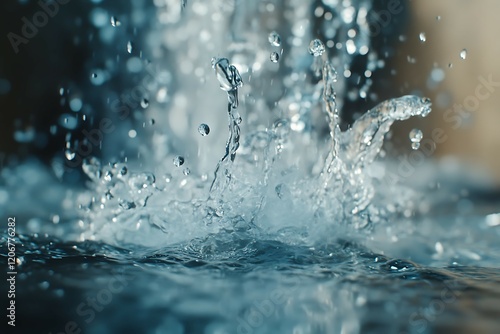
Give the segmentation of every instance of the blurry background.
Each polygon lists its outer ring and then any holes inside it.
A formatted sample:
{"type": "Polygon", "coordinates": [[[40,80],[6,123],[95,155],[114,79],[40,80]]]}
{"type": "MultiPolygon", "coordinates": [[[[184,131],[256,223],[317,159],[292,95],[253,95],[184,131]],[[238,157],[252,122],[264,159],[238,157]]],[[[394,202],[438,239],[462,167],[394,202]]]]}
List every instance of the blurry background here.
{"type": "MultiPolygon", "coordinates": [[[[81,129],[90,130],[101,118],[110,113],[110,102],[145,76],[144,71],[129,71],[134,65],[124,59],[130,55],[143,59],[159,57],[168,58],[168,53],[152,50],[150,55],[144,54],[141,47],[147,32],[157,25],[159,17],[162,24],[171,24],[168,15],[159,16],[159,8],[180,8],[180,1],[103,1],[99,0],[73,1],[58,5],[58,11],[65,12],[48,20],[27,42],[18,44],[19,52],[15,52],[12,33],[22,37],[23,17],[31,19],[41,10],[38,1],[3,1],[0,5],[0,165],[35,155],[50,164],[54,158],[63,161],[69,131],[72,142],[85,141],[81,129]],[[113,29],[108,19],[115,15],[123,29],[113,29]]],[[[383,100],[405,94],[418,93],[433,99],[433,112],[427,119],[415,119],[395,126],[392,140],[396,152],[411,152],[408,132],[415,127],[423,129],[424,137],[432,137],[432,130],[442,128],[448,138],[430,158],[435,159],[451,156],[479,171],[493,175],[500,185],[500,131],[496,130],[500,123],[500,87],[481,89],[489,97],[474,100],[468,97],[477,95],[477,87],[482,84],[481,77],[486,81],[500,82],[500,47],[496,40],[500,27],[496,14],[500,6],[496,0],[475,1],[470,0],[414,1],[373,1],[375,15],[368,16],[373,25],[380,27],[380,31],[371,35],[373,50],[377,50],[379,58],[385,60],[385,66],[372,73],[372,93],[366,98],[347,98],[342,113],[345,128],[362,112],[383,100]],[[402,8],[385,23],[382,13],[393,5],[402,8]],[[459,109],[453,107],[458,104],[465,106],[459,109]]],[[[362,79],[367,56],[356,56],[351,70],[353,74],[346,82],[349,88],[363,85],[362,79]]],[[[306,17],[318,17],[317,24],[312,26],[312,35],[320,34],[319,22],[323,22],[327,12],[317,11],[317,6],[336,2],[316,0],[306,17]]],[[[143,106],[137,105],[123,124],[143,123],[145,119],[134,114],[147,107],[152,97],[145,94],[143,106]]],[[[118,139],[111,146],[118,157],[125,155],[125,146],[118,139]]],[[[288,1],[268,1],[278,6],[286,6],[288,1]]],[[[93,145],[93,154],[100,155],[100,145],[93,145]]],[[[79,174],[72,174],[71,180],[78,182],[79,174]]],[[[182,75],[182,71],[169,70],[175,75],[182,75]]],[[[234,1],[216,1],[225,5],[234,1]]],[[[329,36],[318,36],[326,42],[329,36]]],[[[335,49],[326,43],[332,53],[335,49]]],[[[168,95],[162,103],[168,103],[168,95]]]]}
{"type": "Polygon", "coordinates": [[[500,22],[497,17],[500,3],[494,0],[474,1],[465,0],[457,1],[451,0],[429,1],[411,1],[410,11],[411,17],[404,40],[400,44],[394,66],[397,71],[396,81],[402,94],[418,90],[433,100],[433,112],[425,119],[413,119],[408,123],[396,125],[396,133],[403,143],[408,140],[407,133],[412,126],[419,126],[424,131],[424,138],[430,135],[435,128],[442,128],[448,139],[443,143],[437,145],[436,158],[453,155],[463,163],[478,171],[490,173],[500,186],[500,132],[498,128],[500,124],[500,46],[497,36],[500,32],[500,22]],[[496,82],[496,86],[488,87],[483,82],[496,82]],[[422,32],[425,36],[425,43],[420,38],[422,32]]]}

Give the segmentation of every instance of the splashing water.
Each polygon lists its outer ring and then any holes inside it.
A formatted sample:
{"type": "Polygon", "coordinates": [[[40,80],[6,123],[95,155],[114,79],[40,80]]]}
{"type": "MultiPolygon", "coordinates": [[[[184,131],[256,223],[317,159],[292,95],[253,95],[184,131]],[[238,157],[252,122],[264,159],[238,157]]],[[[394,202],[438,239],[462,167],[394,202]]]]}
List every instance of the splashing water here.
{"type": "Polygon", "coordinates": [[[226,145],[226,150],[224,155],[219,162],[216,168],[214,180],[210,189],[211,192],[217,191],[223,193],[226,186],[231,179],[231,165],[236,156],[236,152],[239,148],[240,134],[240,129],[239,125],[242,120],[237,110],[239,104],[238,97],[238,88],[243,85],[242,79],[238,71],[234,65],[230,65],[228,59],[224,58],[212,58],[212,66],[215,71],[221,89],[227,92],[227,96],[228,102],[227,109],[229,121],[229,136],[226,145]],[[225,177],[225,181],[223,185],[219,184],[221,182],[219,172],[222,167],[225,177]],[[229,156],[229,161],[227,160],[229,156]]]}
{"type": "MultiPolygon", "coordinates": [[[[133,3],[138,13],[131,21],[140,26],[141,18],[155,12],[159,25],[143,38],[145,47],[131,44],[142,36],[116,35],[112,45],[126,45],[128,70],[132,76],[145,71],[155,80],[147,80],[127,122],[114,124],[118,130],[93,145],[103,149],[103,157],[82,156],[76,137],[65,122],[55,128],[68,133],[62,159],[66,163],[80,160],[88,181],[85,189],[66,188],[54,179],[70,174],[60,160],[53,160],[52,174],[36,164],[2,171],[7,185],[0,187],[0,204],[5,203],[13,210],[51,211],[50,217],[33,217],[22,227],[20,268],[27,272],[26,284],[44,291],[43,301],[74,300],[77,309],[80,295],[102,295],[103,284],[93,276],[112,279],[111,274],[125,266],[128,285],[125,293],[113,295],[113,300],[90,325],[77,318],[91,332],[142,332],[135,322],[159,333],[258,333],[281,332],[308,333],[356,333],[384,327],[389,332],[419,332],[411,322],[447,291],[463,295],[464,303],[445,303],[450,313],[470,315],[462,306],[480,297],[477,277],[489,277],[488,292],[498,293],[498,269],[476,268],[497,266],[497,215],[470,218],[481,228],[471,230],[463,219],[432,217],[432,207],[448,205],[445,199],[431,196],[430,191],[392,181],[392,171],[405,176],[406,159],[376,159],[384,153],[384,142],[394,122],[430,114],[430,99],[412,95],[393,98],[374,105],[343,131],[341,116],[348,112],[345,102],[371,98],[371,74],[386,65],[371,45],[368,19],[372,10],[372,1],[292,1],[288,3],[257,1],[177,1],[154,1],[154,11],[139,11],[142,2],[133,3]],[[14,197],[5,200],[5,190],[16,186],[34,194],[49,192],[56,204],[40,198],[26,202],[14,197]],[[352,87],[347,83],[360,70],[351,67],[356,56],[366,56],[365,80],[352,87]],[[49,277],[40,271],[41,263],[51,264],[55,274],[49,277]],[[311,15],[321,18],[319,26],[312,25],[311,15]],[[134,55],[143,53],[151,55],[152,61],[134,55]],[[211,67],[206,55],[227,55],[211,59],[211,67]],[[141,311],[130,306],[131,298],[141,311]]],[[[120,20],[111,15],[111,30],[124,33],[131,28],[128,16],[120,12],[120,20]]],[[[408,135],[414,149],[423,139],[422,132],[416,128],[408,135]]],[[[406,183],[437,183],[411,174],[406,183]]],[[[25,289],[20,298],[31,300],[33,290],[25,289]]],[[[61,87],[61,98],[71,97],[71,90],[61,87]]],[[[102,70],[96,78],[109,78],[114,74],[102,70]]],[[[436,316],[435,327],[450,325],[436,316]]],[[[74,315],[68,311],[63,314],[64,323],[74,315]]],[[[429,36],[422,33],[418,38],[423,44],[429,36]]],[[[115,54],[104,64],[113,64],[115,54]]],[[[485,321],[486,330],[495,325],[485,321]]]]}

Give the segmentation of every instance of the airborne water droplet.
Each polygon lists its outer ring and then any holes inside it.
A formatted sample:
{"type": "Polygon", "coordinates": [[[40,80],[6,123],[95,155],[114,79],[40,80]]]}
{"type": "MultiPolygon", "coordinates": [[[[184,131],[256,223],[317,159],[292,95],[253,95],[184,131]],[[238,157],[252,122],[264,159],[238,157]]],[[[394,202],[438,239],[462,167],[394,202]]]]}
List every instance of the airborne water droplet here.
{"type": "Polygon", "coordinates": [[[423,134],[421,130],[419,129],[412,129],[409,134],[409,137],[412,143],[412,145],[411,145],[413,150],[416,150],[420,147],[420,143],[423,137],[423,134]]]}
{"type": "Polygon", "coordinates": [[[142,103],[140,103],[142,108],[146,109],[149,105],[149,100],[145,98],[140,102],[142,103]]]}
{"type": "Polygon", "coordinates": [[[279,34],[276,32],[274,31],[270,33],[268,37],[268,40],[271,45],[278,47],[281,45],[281,38],[279,34]]]}
{"type": "Polygon", "coordinates": [[[130,55],[132,53],[133,49],[133,45],[131,41],[128,41],[127,44],[127,51],[130,55]]]}
{"type": "Polygon", "coordinates": [[[181,156],[176,156],[173,160],[174,165],[177,167],[179,167],[184,164],[184,158],[181,156]]]}
{"type": "Polygon", "coordinates": [[[242,79],[237,69],[234,65],[230,65],[228,58],[212,58],[212,66],[214,69],[221,89],[227,92],[234,91],[243,85],[242,79]]]}
{"type": "Polygon", "coordinates": [[[201,124],[200,124],[198,128],[198,132],[203,136],[207,136],[210,132],[210,129],[208,125],[203,123],[201,124]]]}
{"type": "Polygon", "coordinates": [[[279,60],[279,54],[276,52],[272,52],[270,55],[270,59],[273,63],[277,63],[279,60]]]}
{"type": "Polygon", "coordinates": [[[76,153],[71,150],[67,149],[69,150],[65,150],[65,157],[70,161],[74,159],[76,155],[76,153]]]}
{"type": "Polygon", "coordinates": [[[117,27],[121,25],[121,23],[115,16],[111,16],[110,20],[111,24],[113,27],[117,27]]]}
{"type": "Polygon", "coordinates": [[[426,34],[423,32],[422,31],[419,35],[419,38],[422,43],[426,42],[426,34]]]}
{"type": "Polygon", "coordinates": [[[309,53],[316,57],[320,56],[324,53],[325,49],[325,47],[322,41],[318,39],[315,39],[311,41],[309,47],[309,53]]]}
{"type": "Polygon", "coordinates": [[[460,53],[460,58],[464,60],[467,58],[467,49],[464,48],[460,53]]]}
{"type": "Polygon", "coordinates": [[[190,173],[191,172],[189,168],[185,168],[183,171],[183,174],[186,176],[188,176],[190,173]]]}
{"type": "Polygon", "coordinates": [[[104,179],[105,181],[109,182],[111,181],[113,177],[113,173],[110,171],[106,171],[104,175],[104,179]]]}

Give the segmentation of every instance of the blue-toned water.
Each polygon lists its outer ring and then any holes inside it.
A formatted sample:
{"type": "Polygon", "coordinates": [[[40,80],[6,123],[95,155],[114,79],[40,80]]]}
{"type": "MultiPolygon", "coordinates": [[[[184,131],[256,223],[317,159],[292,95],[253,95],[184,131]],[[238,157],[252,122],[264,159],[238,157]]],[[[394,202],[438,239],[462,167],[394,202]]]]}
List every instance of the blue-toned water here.
{"type": "MultiPolygon", "coordinates": [[[[61,100],[92,106],[100,99],[105,108],[84,108],[73,113],[93,134],[82,141],[97,148],[91,155],[84,152],[76,129],[61,121],[55,126],[66,134],[66,149],[47,166],[33,159],[3,168],[0,195],[0,215],[16,218],[16,312],[18,333],[229,333],[496,333],[500,331],[500,218],[497,192],[433,162],[420,164],[410,176],[401,172],[401,163],[385,151],[384,142],[394,122],[430,114],[431,100],[414,94],[377,102],[370,74],[386,65],[380,53],[372,48],[371,1],[162,1],[131,1],[130,11],[119,14],[95,0],[88,18],[98,32],[96,56],[88,61],[90,85],[88,96],[74,96],[74,87],[61,87],[61,100]],[[346,109],[359,99],[371,105],[368,111],[346,109]],[[341,116],[356,113],[355,121],[346,128],[341,116]],[[363,68],[354,67],[354,57],[367,57],[363,68]],[[123,88],[115,85],[118,72],[126,78],[123,88]],[[107,117],[109,124],[98,123],[97,118],[107,117]]],[[[0,246],[2,265],[8,262],[7,236],[2,234],[0,246]]],[[[5,280],[1,291],[8,291],[5,280]]]]}

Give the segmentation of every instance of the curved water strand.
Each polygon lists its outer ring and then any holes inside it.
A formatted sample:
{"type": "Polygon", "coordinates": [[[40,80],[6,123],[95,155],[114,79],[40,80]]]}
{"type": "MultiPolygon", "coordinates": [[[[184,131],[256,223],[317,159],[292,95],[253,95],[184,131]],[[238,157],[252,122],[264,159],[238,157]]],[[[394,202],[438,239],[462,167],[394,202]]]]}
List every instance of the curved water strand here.
{"type": "Polygon", "coordinates": [[[345,154],[351,168],[359,168],[372,162],[380,151],[382,147],[385,135],[389,132],[390,128],[394,121],[400,121],[405,120],[413,116],[418,116],[425,117],[431,112],[431,104],[430,99],[411,95],[400,97],[385,101],[381,103],[361,116],[353,125],[351,129],[343,133],[342,141],[346,147],[345,154]]]}
{"type": "MultiPolygon", "coordinates": [[[[341,132],[339,124],[340,120],[339,111],[337,107],[336,94],[334,84],[337,80],[337,73],[331,64],[328,60],[324,60],[322,68],[322,79],[323,89],[322,96],[324,104],[324,110],[326,114],[330,131],[330,136],[331,142],[330,149],[324,162],[324,166],[320,178],[322,184],[318,189],[315,195],[315,203],[316,207],[314,215],[318,216],[326,198],[326,193],[328,188],[331,183],[332,177],[335,175],[337,181],[336,188],[342,190],[343,188],[343,181],[342,174],[344,174],[344,166],[342,161],[339,156],[340,148],[340,140],[341,132]]],[[[339,195],[334,201],[343,202],[339,195]]]]}
{"type": "Polygon", "coordinates": [[[323,85],[323,99],[325,106],[325,110],[328,117],[331,141],[331,148],[328,154],[323,173],[325,177],[325,187],[327,186],[328,182],[331,178],[332,173],[338,173],[341,166],[341,160],[339,159],[340,141],[341,130],[339,125],[340,121],[339,111],[337,107],[336,98],[336,93],[334,88],[334,84],[337,80],[337,74],[335,70],[328,61],[325,61],[322,69],[323,85]]]}
{"type": "Polygon", "coordinates": [[[227,92],[228,103],[227,107],[229,135],[226,142],[225,153],[218,163],[214,173],[214,179],[209,190],[212,196],[217,192],[221,195],[231,180],[231,172],[230,167],[236,156],[236,152],[239,148],[240,134],[240,128],[241,118],[237,110],[239,104],[238,95],[238,90],[243,84],[240,74],[234,65],[230,65],[228,58],[212,58],[212,64],[221,89],[227,92]],[[223,183],[221,180],[220,171],[222,167],[225,177],[223,183]]]}
{"type": "MultiPolygon", "coordinates": [[[[344,164],[345,162],[347,172],[343,177],[348,186],[344,188],[347,197],[350,201],[344,203],[344,209],[347,214],[355,215],[366,209],[371,202],[375,192],[370,178],[366,173],[366,167],[370,165],[381,151],[385,136],[389,131],[392,124],[396,121],[400,121],[405,120],[413,116],[427,116],[431,110],[431,104],[429,99],[416,96],[409,95],[385,101],[368,111],[355,122],[352,128],[342,134],[342,146],[346,148],[342,151],[344,164]]],[[[360,225],[364,226],[365,222],[360,225]]]]}

